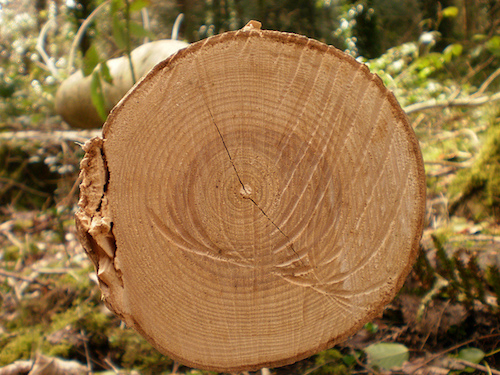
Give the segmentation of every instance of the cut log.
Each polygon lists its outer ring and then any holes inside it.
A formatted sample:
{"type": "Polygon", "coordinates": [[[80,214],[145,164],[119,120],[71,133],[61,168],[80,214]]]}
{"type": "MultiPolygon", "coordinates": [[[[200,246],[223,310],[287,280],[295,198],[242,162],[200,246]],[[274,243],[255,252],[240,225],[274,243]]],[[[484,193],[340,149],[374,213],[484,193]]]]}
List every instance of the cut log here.
{"type": "MultiPolygon", "coordinates": [[[[77,128],[91,128],[102,127],[103,121],[92,103],[91,94],[91,75],[84,77],[83,72],[79,70],[63,81],[56,94],[55,105],[56,112],[71,126],[77,128]]],[[[135,74],[139,78],[145,75],[154,66],[179,50],[189,45],[185,42],[176,40],[159,40],[139,46],[131,52],[131,56],[135,74]]],[[[101,81],[105,103],[105,109],[108,113],[112,109],[134,84],[131,73],[129,60],[126,55],[118,58],[110,59],[106,63],[113,79],[112,83],[101,81]]]]}
{"type": "Polygon", "coordinates": [[[425,214],[425,174],[419,144],[403,110],[378,77],[370,73],[368,68],[336,49],[299,35],[263,30],[255,22],[236,32],[229,32],[195,43],[155,67],[115,108],[104,125],[103,138],[94,138],[84,146],[80,208],[76,216],[81,241],[96,267],[105,304],[152,343],[160,351],[191,367],[233,372],[288,364],[330,347],[348,337],[380,313],[402,285],[417,255],[425,214]]]}

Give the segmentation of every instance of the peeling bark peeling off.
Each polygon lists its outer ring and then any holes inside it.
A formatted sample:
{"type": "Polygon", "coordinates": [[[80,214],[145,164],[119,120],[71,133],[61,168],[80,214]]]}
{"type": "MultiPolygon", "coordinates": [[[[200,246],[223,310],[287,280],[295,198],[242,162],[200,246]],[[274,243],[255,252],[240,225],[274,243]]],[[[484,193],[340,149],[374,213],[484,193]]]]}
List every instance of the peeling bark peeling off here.
{"type": "Polygon", "coordinates": [[[81,192],[76,221],[81,243],[95,266],[105,304],[162,352],[189,366],[227,373],[290,364],[344,340],[380,313],[401,287],[417,255],[425,214],[425,175],[418,141],[403,111],[392,94],[368,68],[338,50],[302,36],[265,30],[254,20],[240,31],[221,34],[193,44],[159,64],[114,108],[104,126],[102,138],[93,138],[84,145],[85,156],[81,163],[81,192]]]}

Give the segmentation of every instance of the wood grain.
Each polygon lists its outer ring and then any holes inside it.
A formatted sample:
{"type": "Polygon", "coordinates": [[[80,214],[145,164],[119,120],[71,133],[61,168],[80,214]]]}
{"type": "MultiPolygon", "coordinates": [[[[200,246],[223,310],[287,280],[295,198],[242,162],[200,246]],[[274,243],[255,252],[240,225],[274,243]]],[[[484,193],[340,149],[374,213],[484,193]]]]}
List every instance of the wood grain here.
{"type": "MultiPolygon", "coordinates": [[[[189,366],[220,371],[240,371],[287,364],[311,355],[348,337],[378,314],[402,286],[416,256],[424,221],[425,201],[425,176],[419,145],[405,115],[393,96],[366,67],[334,48],[301,36],[251,28],[222,34],[191,45],[154,68],[115,108],[104,126],[101,156],[109,179],[102,191],[111,228],[116,248],[106,279],[120,281],[104,283],[106,304],[161,351],[189,366]]],[[[93,217],[79,219],[88,253],[97,254],[87,234],[93,217]]]]}

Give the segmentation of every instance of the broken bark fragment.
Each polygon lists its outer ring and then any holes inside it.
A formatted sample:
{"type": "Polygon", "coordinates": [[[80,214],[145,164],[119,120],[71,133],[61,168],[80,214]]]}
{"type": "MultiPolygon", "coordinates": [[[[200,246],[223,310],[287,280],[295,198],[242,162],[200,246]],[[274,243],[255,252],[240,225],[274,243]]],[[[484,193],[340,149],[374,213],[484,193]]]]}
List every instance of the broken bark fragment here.
{"type": "Polygon", "coordinates": [[[106,304],[162,352],[189,366],[231,372],[283,365],[300,360],[347,338],[380,313],[402,285],[416,257],[424,221],[425,201],[425,176],[419,145],[406,117],[392,94],[368,68],[336,49],[299,35],[261,30],[256,22],[237,32],[229,32],[195,43],[155,67],[113,110],[104,127],[102,139],[89,140],[82,166],[83,187],[77,219],[82,244],[95,264],[106,304]]]}

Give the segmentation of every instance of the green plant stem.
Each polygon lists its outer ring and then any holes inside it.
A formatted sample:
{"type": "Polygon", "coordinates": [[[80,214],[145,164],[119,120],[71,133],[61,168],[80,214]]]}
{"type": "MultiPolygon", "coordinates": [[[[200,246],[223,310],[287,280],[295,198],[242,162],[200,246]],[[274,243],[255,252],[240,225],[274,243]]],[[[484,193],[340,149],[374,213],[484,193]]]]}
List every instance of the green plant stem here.
{"type": "Polygon", "coordinates": [[[97,15],[111,0],[106,0],[93,11],[85,20],[80,27],[73,41],[70,49],[67,70],[69,76],[73,72],[74,59],[76,54],[76,50],[87,28],[97,15]]]}
{"type": "Polygon", "coordinates": [[[133,84],[137,83],[136,82],[136,78],[132,59],[131,54],[130,28],[130,5],[129,0],[125,0],[125,10],[126,32],[126,53],[128,58],[133,84]]]}

